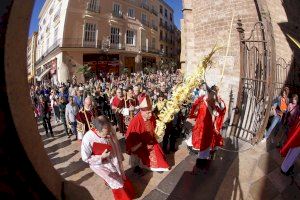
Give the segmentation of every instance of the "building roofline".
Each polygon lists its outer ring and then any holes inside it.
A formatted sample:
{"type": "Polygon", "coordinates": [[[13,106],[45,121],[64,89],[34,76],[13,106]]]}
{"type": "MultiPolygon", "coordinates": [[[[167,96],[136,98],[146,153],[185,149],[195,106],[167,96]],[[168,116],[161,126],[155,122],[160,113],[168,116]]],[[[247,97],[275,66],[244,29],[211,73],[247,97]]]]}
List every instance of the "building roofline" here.
{"type": "Polygon", "coordinates": [[[46,0],[46,1],[43,6],[39,14],[38,18],[40,19],[45,12],[48,7],[53,0],[46,0]]]}
{"type": "Polygon", "coordinates": [[[174,12],[174,11],[172,7],[163,0],[159,0],[159,1],[171,10],[172,10],[173,14],[174,12]]]}

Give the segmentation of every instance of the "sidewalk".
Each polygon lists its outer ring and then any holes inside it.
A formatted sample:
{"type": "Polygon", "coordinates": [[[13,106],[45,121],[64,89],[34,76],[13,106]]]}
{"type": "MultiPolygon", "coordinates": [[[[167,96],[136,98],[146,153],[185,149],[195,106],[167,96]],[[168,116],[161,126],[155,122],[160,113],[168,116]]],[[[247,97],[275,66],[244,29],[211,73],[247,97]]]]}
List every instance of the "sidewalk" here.
{"type": "MultiPolygon", "coordinates": [[[[191,172],[196,160],[196,155],[190,155],[184,143],[179,146],[179,150],[174,154],[167,155],[167,159],[172,167],[171,171],[162,174],[149,172],[143,177],[136,176],[130,168],[128,162],[128,155],[124,154],[125,158],[124,165],[126,173],[132,182],[137,192],[137,199],[154,200],[179,200],[218,199],[223,200],[232,199],[236,200],[245,199],[249,200],[288,199],[300,199],[300,191],[295,184],[291,185],[291,178],[281,175],[280,170],[280,166],[282,159],[274,145],[263,143],[253,147],[247,143],[234,138],[226,138],[224,150],[220,149],[217,154],[216,158],[212,163],[209,172],[205,174],[192,175],[191,172]]],[[[54,125],[53,127],[55,138],[46,138],[41,124],[39,124],[39,130],[45,146],[45,149],[55,168],[66,180],[72,181],[88,189],[91,194],[96,200],[105,199],[113,199],[111,191],[104,183],[101,178],[94,174],[90,169],[88,165],[81,161],[80,152],[80,144],[76,141],[71,141],[74,137],[68,138],[63,134],[62,125],[54,125]]],[[[296,183],[300,186],[300,161],[298,160],[295,168],[296,172],[295,179],[296,183]]],[[[122,147],[124,147],[124,138],[118,134],[122,147]]]]}
{"type": "MultiPolygon", "coordinates": [[[[291,178],[283,176],[280,172],[280,167],[282,160],[276,148],[272,145],[260,144],[254,147],[237,139],[229,139],[228,137],[224,150],[219,150],[217,158],[212,163],[209,172],[205,174],[192,175],[191,172],[196,160],[196,156],[189,156],[183,161],[150,193],[146,196],[145,200],[162,200],[166,199],[171,200],[196,200],[200,199],[239,200],[247,199],[248,200],[255,200],[284,199],[288,200],[295,199],[300,199],[300,188],[297,188],[296,184],[291,185],[291,178]],[[239,149],[240,152],[234,152],[239,149]]],[[[300,186],[300,163],[298,159],[296,168],[295,182],[300,186]]]]}

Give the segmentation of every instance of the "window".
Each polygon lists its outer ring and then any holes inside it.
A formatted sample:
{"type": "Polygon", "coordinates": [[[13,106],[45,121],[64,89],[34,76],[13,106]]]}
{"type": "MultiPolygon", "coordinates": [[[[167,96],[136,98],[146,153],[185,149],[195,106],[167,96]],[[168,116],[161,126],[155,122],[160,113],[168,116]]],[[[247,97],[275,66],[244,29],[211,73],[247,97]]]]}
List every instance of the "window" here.
{"type": "Polygon", "coordinates": [[[120,5],[118,4],[114,4],[113,7],[113,12],[116,14],[121,14],[121,12],[120,5]]]}
{"type": "Polygon", "coordinates": [[[57,41],[58,33],[58,28],[56,28],[54,32],[54,37],[53,42],[55,43],[57,41]]]}
{"type": "Polygon", "coordinates": [[[160,7],[160,13],[163,14],[163,8],[161,4],[160,7]]]}
{"type": "Polygon", "coordinates": [[[111,43],[114,44],[119,44],[120,42],[120,35],[119,37],[120,32],[119,28],[111,27],[111,43]]]}
{"type": "Polygon", "coordinates": [[[147,15],[143,13],[142,14],[142,22],[146,22],[147,20],[147,15]]]}
{"type": "Polygon", "coordinates": [[[160,45],[160,47],[161,53],[164,49],[164,46],[162,45],[160,45]]]}
{"type": "Polygon", "coordinates": [[[161,41],[163,38],[163,32],[164,31],[160,30],[160,37],[161,41]]]}
{"type": "Polygon", "coordinates": [[[168,17],[168,12],[166,8],[165,11],[165,17],[168,17]]]}
{"type": "Polygon", "coordinates": [[[156,39],[154,38],[152,38],[152,48],[155,49],[156,43],[156,39]]]}
{"type": "Polygon", "coordinates": [[[166,52],[165,52],[167,56],[168,52],[168,46],[166,46],[166,52]]]}
{"type": "Polygon", "coordinates": [[[133,8],[129,8],[128,11],[128,17],[132,18],[136,18],[135,17],[134,9],[133,8]]]}
{"type": "Polygon", "coordinates": [[[126,35],[126,44],[135,45],[135,36],[134,31],[130,30],[127,30],[126,35]]]}
{"type": "Polygon", "coordinates": [[[49,46],[49,36],[46,41],[46,50],[48,50],[49,46]]]}
{"type": "Polygon", "coordinates": [[[95,42],[96,40],[96,24],[86,23],[84,29],[84,41],[87,42],[95,42]]]}
{"type": "Polygon", "coordinates": [[[170,15],[170,21],[173,21],[173,17],[171,12],[170,15]]]}
{"type": "Polygon", "coordinates": [[[90,2],[88,4],[88,10],[95,12],[100,12],[99,0],[90,0],[90,2]]]}

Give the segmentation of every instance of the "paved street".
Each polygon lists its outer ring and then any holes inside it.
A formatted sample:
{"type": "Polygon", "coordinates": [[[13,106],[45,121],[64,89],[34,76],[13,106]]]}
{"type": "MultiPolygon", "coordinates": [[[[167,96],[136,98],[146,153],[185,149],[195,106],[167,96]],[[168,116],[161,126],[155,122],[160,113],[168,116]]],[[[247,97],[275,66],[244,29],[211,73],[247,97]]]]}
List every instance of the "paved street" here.
{"type": "MultiPolygon", "coordinates": [[[[131,179],[138,194],[136,199],[156,200],[171,199],[169,200],[223,199],[247,199],[251,200],[266,199],[300,199],[300,191],[295,183],[291,185],[291,178],[284,177],[280,173],[280,166],[282,159],[279,155],[278,150],[271,144],[261,144],[253,147],[249,144],[233,138],[227,138],[224,150],[219,150],[216,159],[212,162],[210,171],[206,174],[191,175],[192,168],[195,164],[196,157],[189,154],[184,144],[180,145],[178,151],[174,154],[167,155],[168,161],[173,168],[170,172],[161,174],[149,172],[145,176],[141,177],[134,175],[128,164],[128,157],[125,153],[125,159],[124,164],[127,174],[131,179]]],[[[41,124],[39,124],[39,130],[45,146],[46,151],[54,166],[61,175],[64,178],[86,187],[95,199],[113,199],[111,191],[98,176],[94,174],[84,162],[80,159],[80,144],[76,141],[71,141],[74,136],[69,139],[63,133],[61,124],[53,126],[55,137],[54,139],[46,137],[41,124]]],[[[300,186],[300,162],[298,161],[296,168],[295,182],[300,186]]],[[[124,145],[124,138],[119,136],[120,142],[124,145]]]]}

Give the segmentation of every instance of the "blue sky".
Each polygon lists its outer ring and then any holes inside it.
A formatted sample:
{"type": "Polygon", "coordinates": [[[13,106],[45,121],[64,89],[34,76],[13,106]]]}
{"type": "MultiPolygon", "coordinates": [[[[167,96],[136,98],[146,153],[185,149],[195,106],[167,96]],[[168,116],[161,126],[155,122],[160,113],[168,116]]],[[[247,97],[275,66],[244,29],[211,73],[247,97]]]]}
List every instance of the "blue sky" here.
{"type": "MultiPolygon", "coordinates": [[[[38,30],[38,17],[39,13],[42,8],[45,1],[46,0],[35,0],[35,3],[31,20],[29,32],[29,35],[32,35],[33,32],[38,30]]],[[[174,12],[174,20],[175,24],[179,29],[180,27],[180,20],[182,17],[182,11],[181,13],[182,7],[182,0],[164,0],[173,8],[174,12]]]]}

